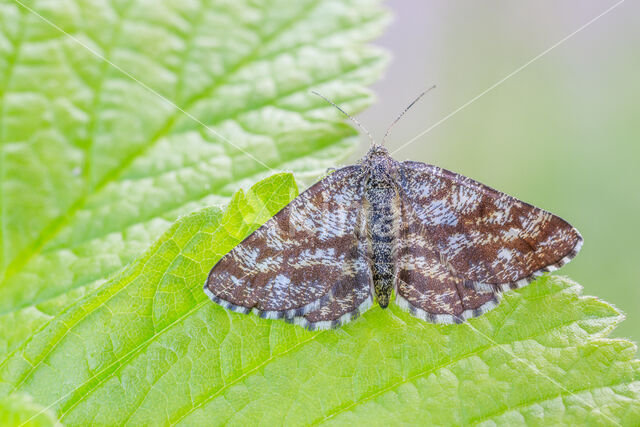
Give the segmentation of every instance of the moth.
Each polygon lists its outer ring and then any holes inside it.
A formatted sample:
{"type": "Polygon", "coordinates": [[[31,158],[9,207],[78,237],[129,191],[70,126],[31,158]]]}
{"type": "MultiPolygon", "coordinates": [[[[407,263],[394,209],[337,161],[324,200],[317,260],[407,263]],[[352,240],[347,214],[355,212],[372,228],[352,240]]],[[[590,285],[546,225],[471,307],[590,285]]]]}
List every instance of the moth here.
{"type": "MultiPolygon", "coordinates": [[[[372,143],[370,150],[358,163],[334,171],[306,190],[213,265],[203,289],[213,301],[226,308],[241,313],[253,312],[263,318],[280,318],[312,330],[336,328],[353,319],[376,303],[386,309],[395,295],[394,303],[418,318],[435,323],[459,323],[487,312],[497,306],[502,292],[523,287],[544,273],[556,270],[574,258],[582,247],[583,239],[577,230],[561,218],[454,172],[416,161],[396,162],[384,146],[372,143]]],[[[389,128],[415,103],[417,98],[389,128]]]]}

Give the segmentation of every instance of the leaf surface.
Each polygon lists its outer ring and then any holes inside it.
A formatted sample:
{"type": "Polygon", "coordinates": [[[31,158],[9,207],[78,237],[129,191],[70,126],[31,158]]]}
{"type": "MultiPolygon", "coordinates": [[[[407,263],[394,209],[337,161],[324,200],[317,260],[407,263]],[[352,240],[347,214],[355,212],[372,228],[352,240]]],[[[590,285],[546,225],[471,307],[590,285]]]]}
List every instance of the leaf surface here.
{"type": "Polygon", "coordinates": [[[371,95],[364,87],[378,76],[385,59],[381,51],[364,44],[380,32],[386,17],[377,0],[273,1],[106,1],[23,2],[0,0],[0,355],[8,353],[70,303],[93,290],[147,248],[178,216],[202,207],[225,204],[236,190],[278,170],[294,171],[298,178],[313,178],[345,157],[356,143],[355,133],[334,108],[308,92],[314,88],[355,113],[370,103],[371,95]]]}
{"type": "Polygon", "coordinates": [[[45,427],[60,427],[61,425],[51,413],[51,412],[42,408],[42,406],[34,402],[30,396],[21,394],[16,394],[0,399],[0,425],[7,426],[45,427]]]}
{"type": "Polygon", "coordinates": [[[595,298],[580,296],[580,287],[566,278],[547,276],[521,290],[507,293],[498,308],[463,325],[431,325],[391,306],[386,310],[374,307],[357,320],[337,330],[311,332],[283,322],[230,312],[208,300],[201,290],[209,269],[219,258],[298,194],[291,175],[277,174],[236,195],[224,211],[208,208],[181,218],[138,260],[95,292],[62,313],[0,365],[0,394],[28,393],[59,416],[64,424],[226,424],[367,424],[410,423],[448,425],[503,425],[560,424],[633,425],[640,419],[640,362],[634,359],[637,349],[631,342],[605,338],[622,317],[615,308],[595,298]]]}

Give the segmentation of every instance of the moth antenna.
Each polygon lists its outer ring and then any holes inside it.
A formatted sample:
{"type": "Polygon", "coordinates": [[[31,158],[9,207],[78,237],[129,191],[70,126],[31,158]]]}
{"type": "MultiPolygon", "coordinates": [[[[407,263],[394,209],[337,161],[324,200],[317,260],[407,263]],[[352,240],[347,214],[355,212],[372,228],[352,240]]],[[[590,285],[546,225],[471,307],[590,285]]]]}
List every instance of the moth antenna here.
{"type": "Polygon", "coordinates": [[[343,114],[347,117],[367,135],[371,143],[371,147],[375,145],[375,141],[370,132],[353,117],[346,112],[340,107],[330,100],[321,94],[315,91],[310,92],[320,97],[340,111],[343,114]]]}
{"type": "Polygon", "coordinates": [[[384,143],[391,130],[394,126],[404,115],[407,111],[411,108],[427,93],[436,87],[436,85],[434,85],[429,88],[421,93],[417,98],[413,100],[391,124],[388,128],[384,135],[382,140],[381,145],[384,145],[384,143]]]}

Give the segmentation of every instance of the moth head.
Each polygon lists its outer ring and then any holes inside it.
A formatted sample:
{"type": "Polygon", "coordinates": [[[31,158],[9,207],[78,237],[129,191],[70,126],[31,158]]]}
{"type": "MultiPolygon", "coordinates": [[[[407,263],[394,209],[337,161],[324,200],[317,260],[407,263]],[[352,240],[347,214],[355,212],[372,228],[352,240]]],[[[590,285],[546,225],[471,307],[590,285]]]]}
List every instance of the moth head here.
{"type": "Polygon", "coordinates": [[[389,154],[385,147],[378,145],[373,145],[363,160],[363,165],[366,169],[370,177],[371,181],[377,185],[392,186],[395,167],[395,161],[389,154]]]}
{"type": "Polygon", "coordinates": [[[388,151],[384,146],[375,144],[369,150],[366,157],[373,161],[376,159],[389,158],[390,156],[388,151]]]}

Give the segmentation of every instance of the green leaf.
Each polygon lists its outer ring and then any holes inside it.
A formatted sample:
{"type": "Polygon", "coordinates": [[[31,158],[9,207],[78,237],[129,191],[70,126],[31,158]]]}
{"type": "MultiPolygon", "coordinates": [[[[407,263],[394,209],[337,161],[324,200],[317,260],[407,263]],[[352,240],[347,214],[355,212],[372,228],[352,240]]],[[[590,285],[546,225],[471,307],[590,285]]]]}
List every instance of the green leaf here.
{"type": "Polygon", "coordinates": [[[339,112],[309,92],[316,89],[356,113],[371,102],[371,94],[363,87],[377,77],[385,61],[381,51],[364,44],[380,31],[387,17],[375,0],[278,0],[267,2],[239,1],[86,1],[80,0],[19,2],[0,0],[0,356],[10,351],[69,304],[103,284],[105,279],[141,254],[179,216],[205,206],[225,204],[236,190],[278,170],[293,171],[298,178],[313,179],[345,157],[357,142],[353,129],[345,125],[339,112]]]}
{"type": "Polygon", "coordinates": [[[0,425],[7,426],[45,427],[57,427],[61,425],[52,414],[41,406],[34,402],[30,396],[22,394],[17,394],[0,399],[0,425]]]}
{"type": "Polygon", "coordinates": [[[291,175],[277,174],[255,185],[250,191],[237,193],[224,211],[208,208],[179,219],[143,256],[93,294],[64,311],[0,365],[0,394],[22,392],[31,394],[67,424],[221,424],[394,423],[450,425],[576,424],[631,425],[640,421],[640,361],[634,360],[636,348],[631,342],[604,338],[623,317],[615,308],[593,297],[580,297],[580,287],[566,278],[547,276],[519,291],[507,293],[498,308],[463,325],[431,325],[392,306],[388,309],[373,308],[357,320],[337,330],[310,332],[292,324],[229,312],[206,299],[201,287],[213,263],[298,194],[291,175]]]}

